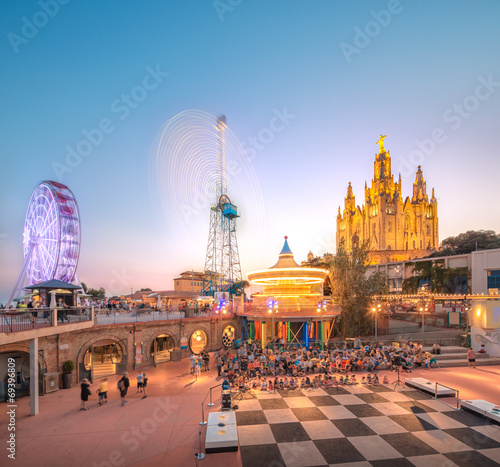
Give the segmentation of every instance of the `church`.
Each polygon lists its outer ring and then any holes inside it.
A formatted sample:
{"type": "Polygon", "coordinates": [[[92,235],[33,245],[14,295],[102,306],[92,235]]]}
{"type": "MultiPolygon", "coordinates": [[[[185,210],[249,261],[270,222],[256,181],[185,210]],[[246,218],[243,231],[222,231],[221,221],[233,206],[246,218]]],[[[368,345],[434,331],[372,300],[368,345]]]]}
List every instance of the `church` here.
{"type": "Polygon", "coordinates": [[[391,168],[390,152],[384,148],[384,139],[387,135],[381,136],[378,142],[379,150],[374,163],[374,177],[369,188],[365,181],[365,197],[363,206],[356,206],[351,184],[349,181],[343,212],[340,206],[338,211],[336,237],[337,247],[344,240],[347,252],[351,252],[355,244],[361,245],[367,240],[370,248],[370,262],[373,264],[402,261],[425,257],[437,250],[439,245],[438,230],[437,202],[433,187],[430,201],[427,194],[426,185],[420,165],[417,169],[412,196],[403,200],[401,177],[395,183],[391,168]]]}

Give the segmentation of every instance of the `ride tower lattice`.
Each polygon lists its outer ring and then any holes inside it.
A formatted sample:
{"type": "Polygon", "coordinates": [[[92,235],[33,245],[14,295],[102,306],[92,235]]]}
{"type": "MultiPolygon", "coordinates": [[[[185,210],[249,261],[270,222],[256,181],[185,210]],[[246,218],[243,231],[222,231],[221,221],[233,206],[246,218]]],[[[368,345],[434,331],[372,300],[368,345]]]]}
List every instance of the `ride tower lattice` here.
{"type": "Polygon", "coordinates": [[[227,194],[227,179],[225,141],[226,119],[224,115],[217,119],[218,144],[217,151],[217,168],[216,199],[210,210],[210,219],[209,236],[203,277],[202,294],[218,298],[225,294],[228,299],[232,301],[233,295],[243,295],[243,287],[236,233],[236,220],[239,216],[236,205],[232,204],[227,194]]]}

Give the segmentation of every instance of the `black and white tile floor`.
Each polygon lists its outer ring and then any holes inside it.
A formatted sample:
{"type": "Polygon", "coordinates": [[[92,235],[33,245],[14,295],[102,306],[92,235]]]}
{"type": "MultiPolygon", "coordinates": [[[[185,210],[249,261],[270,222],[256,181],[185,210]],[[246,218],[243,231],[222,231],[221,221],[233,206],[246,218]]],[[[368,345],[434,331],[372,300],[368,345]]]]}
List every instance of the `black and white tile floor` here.
{"type": "Polygon", "coordinates": [[[256,397],[240,401],[236,416],[242,463],[243,467],[316,466],[409,466],[428,467],[479,466],[483,467],[500,465],[500,427],[470,413],[455,410],[443,402],[407,387],[399,387],[396,392],[391,384],[367,387],[362,386],[307,390],[281,391],[274,393],[255,392],[256,397]]]}

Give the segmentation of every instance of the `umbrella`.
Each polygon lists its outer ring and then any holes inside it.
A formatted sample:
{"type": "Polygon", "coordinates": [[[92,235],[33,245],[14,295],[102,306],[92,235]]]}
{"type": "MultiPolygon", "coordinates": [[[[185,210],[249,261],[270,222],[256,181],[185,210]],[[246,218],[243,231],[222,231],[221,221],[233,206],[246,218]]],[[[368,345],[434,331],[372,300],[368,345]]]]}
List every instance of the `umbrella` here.
{"type": "Polygon", "coordinates": [[[49,293],[51,294],[50,304],[49,307],[52,308],[56,308],[56,304],[55,293],[54,291],[49,293]]]}
{"type": "Polygon", "coordinates": [[[55,294],[72,294],[72,292],[68,290],[59,288],[60,289],[55,289],[50,292],[50,293],[55,294]]]}

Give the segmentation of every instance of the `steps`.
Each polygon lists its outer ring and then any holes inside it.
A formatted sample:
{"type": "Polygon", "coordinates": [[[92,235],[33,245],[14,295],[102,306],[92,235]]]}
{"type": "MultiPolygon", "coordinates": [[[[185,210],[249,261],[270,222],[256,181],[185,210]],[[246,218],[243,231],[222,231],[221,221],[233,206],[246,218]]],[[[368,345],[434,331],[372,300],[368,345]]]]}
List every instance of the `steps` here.
{"type": "MultiPolygon", "coordinates": [[[[434,355],[438,363],[441,368],[450,367],[463,367],[468,366],[468,360],[466,355],[468,350],[469,349],[457,346],[446,346],[441,348],[441,355],[434,355]]],[[[492,357],[488,354],[476,353],[476,366],[495,365],[500,365],[500,357],[492,357]]],[[[423,347],[423,350],[431,353],[432,347],[423,347]]]]}
{"type": "Polygon", "coordinates": [[[106,362],[107,363],[95,363],[93,371],[94,379],[95,379],[116,374],[116,366],[115,364],[106,362]]]}

